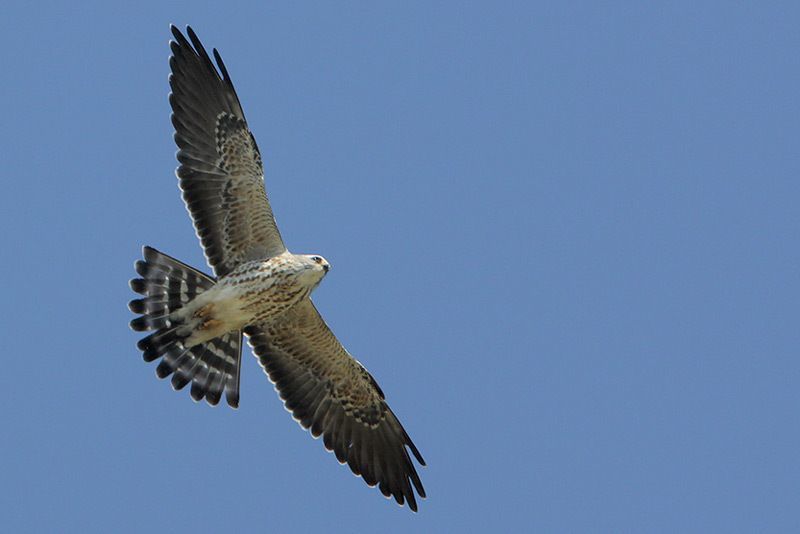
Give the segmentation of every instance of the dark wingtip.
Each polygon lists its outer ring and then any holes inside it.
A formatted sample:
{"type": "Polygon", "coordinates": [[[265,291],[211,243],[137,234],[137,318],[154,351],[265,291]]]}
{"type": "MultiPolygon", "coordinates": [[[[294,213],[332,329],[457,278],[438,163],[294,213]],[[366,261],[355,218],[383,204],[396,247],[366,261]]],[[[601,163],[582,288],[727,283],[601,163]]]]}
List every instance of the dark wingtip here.
{"type": "Polygon", "coordinates": [[[181,31],[176,25],[172,24],[170,24],[170,30],[175,39],[179,40],[180,41],[185,39],[181,31]]]}
{"type": "Polygon", "coordinates": [[[414,487],[421,498],[426,498],[426,493],[421,481],[413,466],[409,474],[410,474],[411,481],[414,487]]]}
{"type": "Polygon", "coordinates": [[[412,453],[417,460],[422,466],[427,466],[421,454],[415,445],[406,431],[401,427],[402,433],[406,443],[405,443],[410,449],[412,453]]]}
{"type": "MultiPolygon", "coordinates": [[[[217,65],[222,75],[224,81],[233,89],[232,81],[229,75],[221,56],[215,47],[212,52],[217,65]]],[[[238,95],[237,98],[238,101],[238,95]]]]}
{"type": "Polygon", "coordinates": [[[199,39],[194,31],[191,26],[187,25],[186,30],[187,34],[191,40],[195,44],[199,42],[199,39]]]}
{"type": "Polygon", "coordinates": [[[410,494],[407,499],[407,501],[409,508],[412,512],[417,513],[418,509],[417,504],[413,496],[413,494],[410,494]]]}
{"type": "Polygon", "coordinates": [[[232,394],[226,394],[226,401],[229,406],[234,409],[238,409],[239,407],[239,403],[240,399],[238,394],[234,395],[232,394]]]}

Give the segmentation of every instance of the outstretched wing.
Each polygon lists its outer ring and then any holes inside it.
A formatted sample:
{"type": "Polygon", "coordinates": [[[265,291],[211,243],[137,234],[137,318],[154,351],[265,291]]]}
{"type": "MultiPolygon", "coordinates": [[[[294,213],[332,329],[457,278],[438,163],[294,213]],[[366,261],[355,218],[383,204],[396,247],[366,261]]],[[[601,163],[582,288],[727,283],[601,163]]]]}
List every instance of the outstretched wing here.
{"type": "Polygon", "coordinates": [[[316,438],[322,435],[326,449],[333,451],[340,463],[347,463],[354,474],[362,476],[369,486],[377,486],[386,497],[393,496],[401,506],[406,500],[411,509],[417,511],[417,506],[412,484],[419,496],[425,498],[425,492],[407,449],[411,451],[421,465],[425,465],[424,460],[397,418],[386,403],[382,392],[372,376],[349,354],[332,333],[310,300],[305,299],[288,311],[279,321],[246,327],[245,331],[257,357],[295,419],[316,438]]]}
{"type": "Polygon", "coordinates": [[[177,171],[183,196],[209,263],[219,278],[244,262],[278,255],[286,250],[277,227],[264,187],[262,159],[254,138],[247,126],[243,111],[229,75],[217,50],[213,52],[219,71],[215,67],[201,43],[189,26],[187,31],[191,44],[177,28],[171,26],[175,41],[171,41],[170,76],[172,116],[180,166],[177,171]]]}

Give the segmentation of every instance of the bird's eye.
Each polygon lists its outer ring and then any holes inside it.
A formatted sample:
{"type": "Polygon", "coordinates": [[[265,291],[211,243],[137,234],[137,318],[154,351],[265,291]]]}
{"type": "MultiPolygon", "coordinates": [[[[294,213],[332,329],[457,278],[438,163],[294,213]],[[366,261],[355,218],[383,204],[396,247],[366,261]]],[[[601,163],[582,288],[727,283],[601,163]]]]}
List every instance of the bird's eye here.
{"type": "Polygon", "coordinates": [[[320,264],[322,263],[322,258],[318,256],[313,256],[312,259],[315,263],[320,264]]]}

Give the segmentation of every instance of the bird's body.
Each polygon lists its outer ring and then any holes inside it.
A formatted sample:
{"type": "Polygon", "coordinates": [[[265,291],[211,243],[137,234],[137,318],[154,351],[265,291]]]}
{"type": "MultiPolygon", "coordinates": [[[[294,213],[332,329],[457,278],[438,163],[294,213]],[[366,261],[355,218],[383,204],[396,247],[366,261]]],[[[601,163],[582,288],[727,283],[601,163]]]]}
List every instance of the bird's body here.
{"type": "Polygon", "coordinates": [[[285,312],[301,300],[309,296],[311,292],[320,282],[329,268],[329,264],[321,256],[296,255],[287,251],[279,255],[265,260],[256,260],[244,263],[217,281],[213,287],[197,296],[183,307],[171,312],[168,317],[171,324],[182,324],[177,334],[188,337],[182,343],[185,348],[195,346],[232,331],[237,331],[249,324],[269,323],[277,319],[285,312]]]}
{"type": "Polygon", "coordinates": [[[213,53],[216,67],[191,28],[187,28],[189,39],[172,26],[170,94],[179,164],[177,171],[181,192],[216,279],[148,246],[135,266],[140,277],[130,281],[133,290],[143,296],[128,303],[131,311],[140,315],[130,323],[134,330],[151,332],[137,343],[146,361],[160,360],[155,373],[161,378],[170,377],[176,391],[191,383],[191,397],[216,406],[224,395],[231,408],[239,406],[239,377],[243,336],[247,336],[256,356],[293,417],[316,438],[322,436],[325,447],[357,475],[389,497],[417,511],[415,492],[422,497],[426,495],[408,451],[424,466],[423,458],[386,402],[378,383],[348,352],[329,329],[309,297],[330,268],[322,256],[289,253],[278,230],[265,189],[261,156],[227,71],[216,49],[213,53]]]}

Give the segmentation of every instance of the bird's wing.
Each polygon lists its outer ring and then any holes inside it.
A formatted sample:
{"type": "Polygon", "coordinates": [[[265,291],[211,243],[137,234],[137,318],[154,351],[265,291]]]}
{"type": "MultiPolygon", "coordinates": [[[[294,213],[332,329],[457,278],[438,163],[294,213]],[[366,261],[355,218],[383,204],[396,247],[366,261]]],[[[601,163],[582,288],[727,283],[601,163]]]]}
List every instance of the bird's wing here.
{"type": "Polygon", "coordinates": [[[175,41],[170,42],[171,92],[169,100],[173,110],[172,121],[176,131],[174,136],[178,149],[177,158],[180,164],[177,171],[183,196],[209,263],[218,277],[224,276],[243,262],[275,256],[286,250],[275,221],[264,187],[262,159],[254,138],[247,126],[243,111],[231,80],[218,52],[213,50],[219,72],[192,29],[186,28],[191,44],[175,26],[171,27],[175,41]]]}
{"type": "Polygon", "coordinates": [[[375,380],[346,350],[335,337],[309,299],[305,299],[292,308],[278,321],[250,326],[245,329],[256,356],[294,418],[316,438],[322,435],[326,450],[333,451],[340,463],[347,463],[354,474],[362,476],[369,486],[377,486],[386,497],[393,496],[401,506],[406,500],[413,511],[418,510],[412,485],[421,497],[425,498],[425,492],[407,449],[411,451],[421,465],[425,465],[424,460],[397,418],[386,403],[382,392],[375,380]]]}

